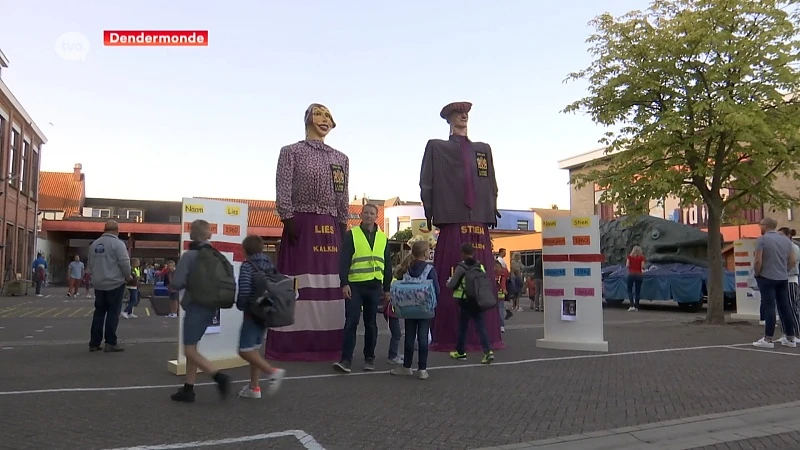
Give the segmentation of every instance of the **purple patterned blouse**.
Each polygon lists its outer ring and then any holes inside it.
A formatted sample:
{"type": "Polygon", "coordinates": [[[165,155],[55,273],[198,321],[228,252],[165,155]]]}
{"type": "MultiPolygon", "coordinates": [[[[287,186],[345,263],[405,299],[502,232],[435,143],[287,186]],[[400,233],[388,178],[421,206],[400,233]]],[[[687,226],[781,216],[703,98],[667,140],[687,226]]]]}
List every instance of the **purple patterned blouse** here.
{"type": "Polygon", "coordinates": [[[299,212],[332,215],[340,223],[346,223],[349,217],[349,158],[343,153],[319,141],[300,141],[281,148],[277,165],[276,182],[276,207],[281,220],[292,218],[295,212],[299,212]]]}

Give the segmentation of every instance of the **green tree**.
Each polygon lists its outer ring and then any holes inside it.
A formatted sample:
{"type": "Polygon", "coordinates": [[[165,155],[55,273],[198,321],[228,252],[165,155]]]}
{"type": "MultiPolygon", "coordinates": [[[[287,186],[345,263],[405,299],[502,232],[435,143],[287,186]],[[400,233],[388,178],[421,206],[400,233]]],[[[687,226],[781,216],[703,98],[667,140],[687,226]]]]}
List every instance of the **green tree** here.
{"type": "Polygon", "coordinates": [[[571,180],[579,187],[593,182],[607,188],[602,200],[645,210],[649,200],[674,195],[687,204],[705,203],[708,212],[709,294],[707,323],[724,324],[721,226],[723,217],[729,217],[742,209],[768,204],[783,208],[795,200],[793,194],[777,191],[771,182],[778,176],[794,176],[800,162],[800,103],[791,94],[800,92],[797,0],[654,0],[646,11],[634,11],[617,18],[605,13],[590,22],[596,32],[587,40],[593,60],[586,69],[568,75],[567,80],[588,80],[588,96],[567,106],[563,112],[586,112],[595,123],[612,129],[601,140],[610,159],[571,180]]]}
{"type": "Polygon", "coordinates": [[[410,227],[403,230],[399,230],[399,231],[395,233],[391,239],[394,240],[402,242],[406,242],[412,238],[412,227],[411,229],[410,227]]]}

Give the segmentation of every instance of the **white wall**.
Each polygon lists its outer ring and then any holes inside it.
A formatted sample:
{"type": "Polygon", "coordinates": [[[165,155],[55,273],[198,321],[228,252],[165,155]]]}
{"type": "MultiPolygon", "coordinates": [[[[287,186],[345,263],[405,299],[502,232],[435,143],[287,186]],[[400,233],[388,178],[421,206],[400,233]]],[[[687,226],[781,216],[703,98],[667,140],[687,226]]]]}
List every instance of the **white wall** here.
{"type": "Polygon", "coordinates": [[[47,276],[49,281],[58,283],[64,280],[67,266],[66,257],[66,247],[62,244],[45,239],[41,237],[37,237],[36,249],[36,253],[41,252],[48,263],[48,271],[47,276]]]}
{"type": "Polygon", "coordinates": [[[423,205],[405,205],[403,206],[394,206],[384,208],[384,224],[379,224],[389,238],[399,231],[398,224],[399,217],[408,217],[412,220],[425,218],[423,205]],[[388,220],[388,227],[385,225],[388,220]]]}

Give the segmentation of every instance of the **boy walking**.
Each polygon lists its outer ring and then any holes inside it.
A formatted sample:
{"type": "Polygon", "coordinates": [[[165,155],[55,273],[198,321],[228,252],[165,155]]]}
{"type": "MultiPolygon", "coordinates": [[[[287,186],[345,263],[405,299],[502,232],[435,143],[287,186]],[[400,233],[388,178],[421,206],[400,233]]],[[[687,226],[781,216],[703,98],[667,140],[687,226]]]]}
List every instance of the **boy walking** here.
{"type": "Polygon", "coordinates": [[[182,255],[175,270],[171,275],[169,287],[177,293],[185,289],[181,305],[184,309],[183,344],[186,361],[185,385],[171,396],[172,401],[191,403],[195,401],[194,387],[198,368],[210,375],[217,384],[218,391],[223,399],[229,394],[231,381],[229,376],[218,371],[211,364],[198,350],[197,346],[208,326],[212,325],[217,310],[192,301],[192,286],[187,285],[190,275],[194,268],[193,266],[199,255],[200,250],[210,246],[211,230],[210,224],[204,220],[199,219],[192,222],[190,228],[191,243],[188,251],[182,255]]]}
{"type": "Polygon", "coordinates": [[[462,262],[457,265],[452,276],[448,281],[447,287],[453,291],[453,297],[459,300],[460,313],[459,324],[459,330],[456,349],[450,353],[451,359],[466,360],[465,346],[469,322],[474,321],[484,353],[481,364],[490,364],[494,359],[494,354],[490,347],[489,341],[483,317],[483,312],[480,308],[477,300],[466,295],[465,281],[470,271],[479,271],[485,273],[485,269],[481,263],[474,259],[474,249],[471,243],[461,245],[462,262]]]}
{"type": "Polygon", "coordinates": [[[249,304],[261,293],[255,292],[254,274],[259,271],[263,273],[274,272],[275,268],[268,256],[264,252],[264,243],[261,237],[254,235],[249,235],[244,240],[242,245],[247,259],[240,268],[238,283],[237,308],[244,312],[239,343],[239,356],[250,364],[250,383],[239,392],[239,398],[246,398],[261,399],[259,380],[261,372],[269,375],[267,391],[268,395],[272,395],[277,392],[285,375],[285,370],[272,367],[261,355],[260,350],[263,344],[267,330],[263,320],[257,318],[250,313],[249,304]]]}

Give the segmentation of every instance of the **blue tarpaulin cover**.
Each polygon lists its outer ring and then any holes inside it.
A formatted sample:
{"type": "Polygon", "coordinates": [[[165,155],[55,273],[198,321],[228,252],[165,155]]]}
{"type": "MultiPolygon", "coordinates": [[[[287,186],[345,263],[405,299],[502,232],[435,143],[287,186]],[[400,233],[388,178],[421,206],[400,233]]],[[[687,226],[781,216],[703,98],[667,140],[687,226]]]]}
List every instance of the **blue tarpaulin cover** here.
{"type": "MultiPolygon", "coordinates": [[[[679,303],[693,303],[701,300],[705,292],[705,284],[708,278],[708,269],[693,265],[674,263],[675,264],[652,265],[644,272],[641,296],[642,300],[673,300],[679,303]]],[[[604,293],[604,298],[611,299],[627,299],[627,269],[624,265],[608,266],[602,270],[604,293]]],[[[729,292],[735,292],[735,278],[733,272],[724,269],[724,291],[729,292]]]]}

